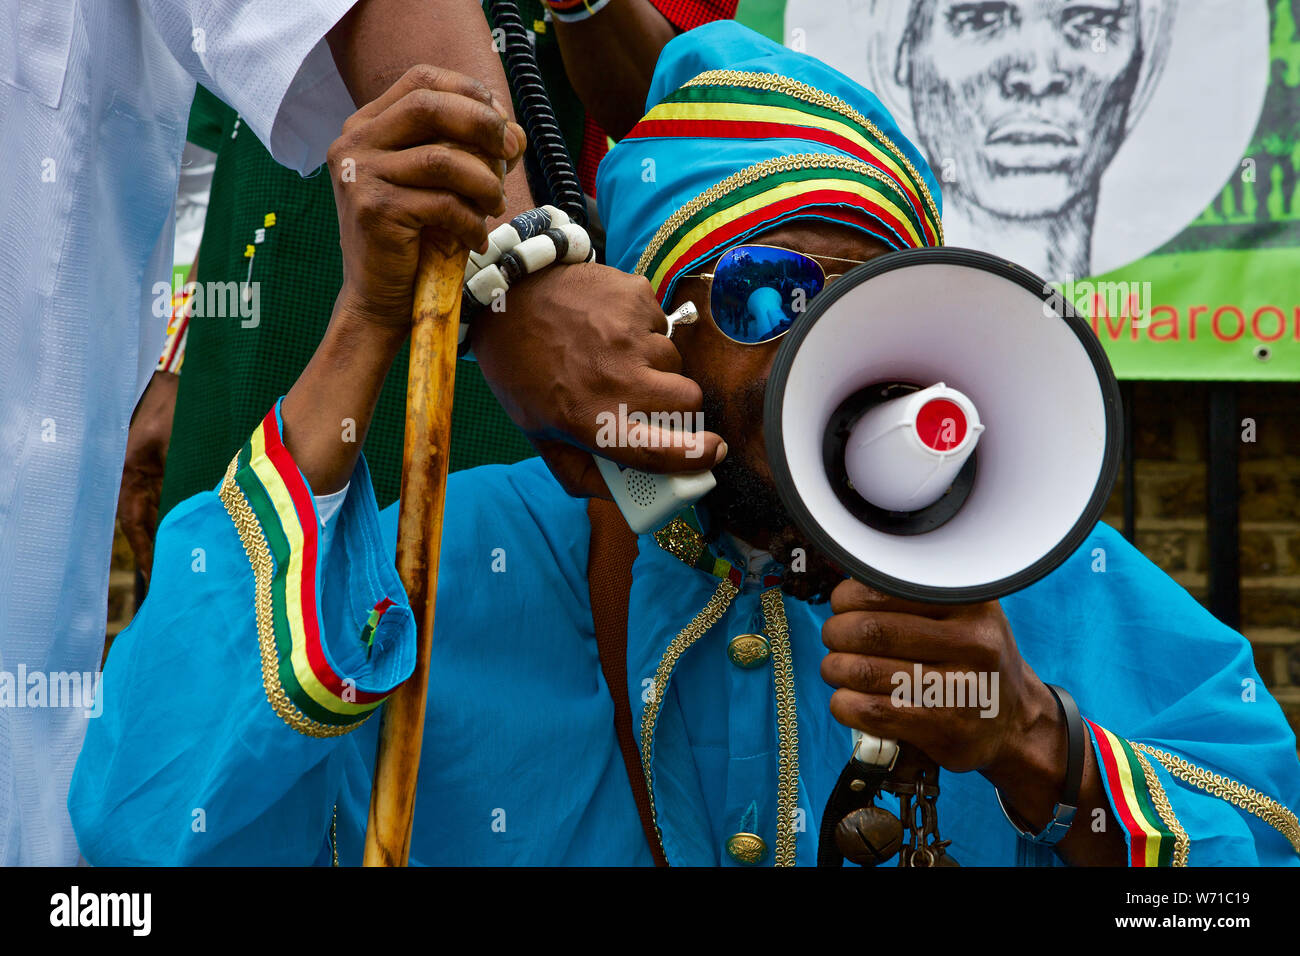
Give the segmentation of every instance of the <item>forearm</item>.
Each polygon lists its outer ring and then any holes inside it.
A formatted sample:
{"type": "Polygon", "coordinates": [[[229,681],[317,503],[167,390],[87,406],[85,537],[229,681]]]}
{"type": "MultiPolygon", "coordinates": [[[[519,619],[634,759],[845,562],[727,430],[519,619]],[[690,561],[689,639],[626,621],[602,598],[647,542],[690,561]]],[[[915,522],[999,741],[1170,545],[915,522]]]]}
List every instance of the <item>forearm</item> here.
{"type": "Polygon", "coordinates": [[[675,29],[649,0],[613,0],[593,17],[576,22],[554,22],[567,74],[576,93],[588,112],[607,133],[617,139],[623,137],[641,118],[656,63],[664,45],[676,35],[675,29]]]}
{"type": "Polygon", "coordinates": [[[405,339],[408,327],[383,327],[359,316],[344,291],[339,297],[329,327],[312,358],[287,395],[281,407],[285,445],[316,495],[337,492],[349,481],[358,458],[386,376],[405,339]]]}
{"type": "MultiPolygon", "coordinates": [[[[1050,692],[1039,682],[1040,693],[1025,705],[1020,732],[1013,737],[1016,747],[996,765],[985,770],[984,775],[1001,790],[1004,801],[1023,823],[1037,832],[1047,825],[1065,789],[1068,758],[1068,742],[1064,718],[1050,692]]],[[[1085,763],[1079,795],[1079,804],[1070,831],[1056,846],[1059,857],[1073,865],[1124,865],[1126,856],[1123,829],[1114,818],[1105,791],[1099,766],[1091,742],[1085,739],[1084,753],[1085,763]]]]}
{"type": "MultiPolygon", "coordinates": [[[[356,105],[361,106],[376,98],[414,65],[425,63],[462,73],[483,83],[514,118],[511,94],[479,0],[360,0],[327,36],[337,68],[356,105]]],[[[535,206],[526,180],[523,163],[519,163],[506,177],[507,217],[535,206]]]]}

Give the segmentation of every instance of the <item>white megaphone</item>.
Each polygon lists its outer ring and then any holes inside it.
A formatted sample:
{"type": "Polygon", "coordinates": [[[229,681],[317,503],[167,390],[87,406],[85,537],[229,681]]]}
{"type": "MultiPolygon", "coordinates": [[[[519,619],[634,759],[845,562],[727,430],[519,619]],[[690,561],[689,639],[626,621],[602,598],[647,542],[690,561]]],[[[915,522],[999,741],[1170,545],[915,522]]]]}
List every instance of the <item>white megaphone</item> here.
{"type": "MultiPolygon", "coordinates": [[[[765,398],[765,443],[777,490],[805,540],[851,576],[883,592],[915,601],[946,604],[988,601],[1021,589],[1053,570],[1078,548],[1099,520],[1116,479],[1122,442],[1119,388],[1102,347],[1088,325],[1052,287],[1024,269],[985,253],[950,248],[890,252],[848,272],[817,296],[784,338],[774,363],[765,398]]],[[[898,750],[892,742],[858,734],[854,757],[865,764],[889,764],[898,750]]]]}

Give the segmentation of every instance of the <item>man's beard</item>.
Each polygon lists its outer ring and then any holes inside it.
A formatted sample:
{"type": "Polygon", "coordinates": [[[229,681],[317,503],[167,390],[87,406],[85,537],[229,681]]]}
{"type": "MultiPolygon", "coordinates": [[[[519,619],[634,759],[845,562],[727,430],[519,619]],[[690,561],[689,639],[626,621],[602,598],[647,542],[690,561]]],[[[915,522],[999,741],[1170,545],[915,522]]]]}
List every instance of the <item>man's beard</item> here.
{"type": "Polygon", "coordinates": [[[725,401],[715,383],[700,376],[698,380],[704,394],[704,426],[722,435],[728,446],[728,457],[712,470],[718,486],[702,500],[710,518],[707,540],[714,541],[723,530],[748,543],[766,540],[768,552],[783,566],[782,591],[800,600],[821,603],[829,599],[830,593],[845,577],[826,557],[805,544],[771,480],[750,464],[754,440],[762,423],[766,379],[749,383],[743,392],[725,401]]]}

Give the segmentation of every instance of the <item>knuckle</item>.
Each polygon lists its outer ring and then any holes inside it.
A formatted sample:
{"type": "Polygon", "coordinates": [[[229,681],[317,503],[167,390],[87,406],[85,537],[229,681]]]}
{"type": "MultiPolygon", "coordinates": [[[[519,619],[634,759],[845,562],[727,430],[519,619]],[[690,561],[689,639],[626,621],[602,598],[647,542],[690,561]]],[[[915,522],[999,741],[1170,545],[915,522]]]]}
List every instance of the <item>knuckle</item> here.
{"type": "Polygon", "coordinates": [[[378,189],[367,190],[364,197],[358,205],[356,213],[358,223],[367,229],[376,227],[386,222],[392,210],[392,199],[386,190],[378,189]]]}
{"type": "Polygon", "coordinates": [[[438,67],[425,63],[421,63],[413,66],[408,70],[406,76],[414,84],[421,87],[430,88],[438,86],[443,80],[444,71],[438,67]]]}
{"type": "Polygon", "coordinates": [[[493,95],[490,89],[482,82],[476,78],[466,77],[461,77],[464,83],[463,89],[467,95],[485,104],[491,104],[493,95]]]}
{"type": "Polygon", "coordinates": [[[431,178],[437,181],[442,181],[447,177],[452,161],[449,148],[441,145],[435,145],[427,148],[422,157],[422,164],[424,172],[431,178]]]}
{"type": "Polygon", "coordinates": [[[427,88],[421,88],[413,91],[407,97],[415,113],[422,118],[434,118],[439,114],[439,109],[443,102],[443,95],[435,90],[427,88]]]}
{"type": "Polygon", "coordinates": [[[851,685],[863,691],[875,687],[881,678],[881,670],[868,657],[861,655],[850,655],[847,664],[851,685]]]}
{"type": "Polygon", "coordinates": [[[874,648],[880,645],[884,637],[884,629],[878,618],[866,613],[857,619],[855,629],[856,644],[865,648],[874,648]]]}

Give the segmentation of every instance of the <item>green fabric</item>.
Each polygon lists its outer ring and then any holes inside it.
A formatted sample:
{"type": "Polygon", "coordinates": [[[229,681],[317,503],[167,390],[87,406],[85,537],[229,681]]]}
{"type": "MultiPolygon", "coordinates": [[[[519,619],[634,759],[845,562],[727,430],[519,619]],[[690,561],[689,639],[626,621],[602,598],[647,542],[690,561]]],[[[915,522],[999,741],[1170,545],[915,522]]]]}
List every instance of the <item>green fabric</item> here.
{"type": "Polygon", "coordinates": [[[196,89],[188,121],[187,141],[215,153],[219,150],[223,131],[231,109],[204,87],[200,85],[196,89]]]}

